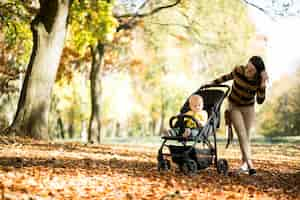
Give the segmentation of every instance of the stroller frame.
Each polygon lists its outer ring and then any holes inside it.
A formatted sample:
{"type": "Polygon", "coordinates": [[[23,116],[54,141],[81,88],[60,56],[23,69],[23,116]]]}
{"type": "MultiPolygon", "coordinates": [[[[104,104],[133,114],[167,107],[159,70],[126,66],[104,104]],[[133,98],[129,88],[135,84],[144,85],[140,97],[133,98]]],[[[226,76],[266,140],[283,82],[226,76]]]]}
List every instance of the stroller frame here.
{"type": "Polygon", "coordinates": [[[194,117],[183,114],[189,110],[189,103],[187,99],[180,111],[180,114],[170,118],[169,122],[170,128],[180,128],[180,132],[183,133],[184,129],[184,119],[189,118],[194,121],[199,131],[197,135],[192,137],[174,136],[162,136],[163,141],[161,147],[159,148],[157,158],[159,171],[165,171],[171,169],[171,162],[166,158],[171,157],[172,161],[177,164],[182,172],[187,175],[195,174],[198,170],[207,168],[214,163],[214,165],[217,169],[218,173],[227,174],[228,172],[228,163],[226,159],[218,159],[216,135],[216,131],[220,125],[220,110],[223,100],[228,96],[230,89],[229,85],[209,84],[200,87],[197,91],[193,93],[202,96],[204,103],[204,109],[208,111],[209,116],[206,124],[201,128],[197,121],[194,117]],[[201,142],[209,147],[205,149],[199,149],[195,146],[201,142]],[[171,140],[178,141],[182,145],[170,145],[166,143],[171,140]],[[169,148],[170,154],[162,152],[166,146],[169,148]],[[212,134],[213,140],[212,144],[209,138],[212,134]],[[193,145],[186,145],[191,141],[193,145]],[[221,88],[224,90],[218,90],[214,88],[221,88]]]}

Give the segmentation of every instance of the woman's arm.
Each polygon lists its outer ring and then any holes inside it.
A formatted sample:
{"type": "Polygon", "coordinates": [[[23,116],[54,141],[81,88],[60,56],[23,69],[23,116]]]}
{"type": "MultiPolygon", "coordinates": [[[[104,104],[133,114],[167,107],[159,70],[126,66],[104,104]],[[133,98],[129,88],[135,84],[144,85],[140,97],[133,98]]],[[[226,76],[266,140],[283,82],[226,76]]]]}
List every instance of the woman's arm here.
{"type": "Polygon", "coordinates": [[[258,104],[262,104],[264,102],[265,98],[265,92],[266,88],[264,87],[265,86],[261,87],[257,89],[256,100],[258,104]]]}
{"type": "Polygon", "coordinates": [[[261,77],[261,85],[259,86],[263,87],[266,87],[266,84],[269,78],[267,72],[266,71],[262,71],[260,75],[261,77]]]}
{"type": "Polygon", "coordinates": [[[221,77],[218,78],[213,81],[212,82],[212,83],[217,84],[221,84],[222,83],[233,79],[233,72],[226,74],[221,76],[221,77]]]}
{"type": "Polygon", "coordinates": [[[261,81],[260,86],[257,90],[256,100],[258,104],[262,104],[264,102],[265,98],[266,84],[269,78],[267,73],[268,72],[265,71],[261,72],[260,77],[261,75],[261,81]]]}

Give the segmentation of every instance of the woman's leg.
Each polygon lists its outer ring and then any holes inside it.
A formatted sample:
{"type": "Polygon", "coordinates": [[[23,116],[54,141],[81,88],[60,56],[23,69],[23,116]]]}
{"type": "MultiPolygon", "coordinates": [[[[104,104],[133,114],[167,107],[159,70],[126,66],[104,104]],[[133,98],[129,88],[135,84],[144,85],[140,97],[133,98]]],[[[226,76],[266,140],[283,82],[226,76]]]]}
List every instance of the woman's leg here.
{"type": "Polygon", "coordinates": [[[242,155],[242,159],[243,163],[248,163],[248,166],[251,167],[251,163],[249,163],[249,157],[250,159],[249,150],[250,147],[246,129],[245,124],[242,113],[239,107],[232,105],[230,105],[230,115],[232,123],[236,133],[237,133],[239,141],[239,143],[242,155]]]}
{"type": "Polygon", "coordinates": [[[248,161],[250,164],[249,168],[250,167],[253,168],[253,165],[251,161],[251,132],[252,132],[255,120],[255,113],[254,104],[253,106],[249,106],[245,107],[242,108],[242,113],[245,125],[247,137],[249,146],[248,149],[248,161]]]}
{"type": "Polygon", "coordinates": [[[251,136],[251,132],[252,133],[255,122],[255,110],[254,106],[255,105],[251,106],[244,107],[242,111],[243,117],[245,123],[246,133],[247,131],[247,136],[250,140],[251,136]]]}

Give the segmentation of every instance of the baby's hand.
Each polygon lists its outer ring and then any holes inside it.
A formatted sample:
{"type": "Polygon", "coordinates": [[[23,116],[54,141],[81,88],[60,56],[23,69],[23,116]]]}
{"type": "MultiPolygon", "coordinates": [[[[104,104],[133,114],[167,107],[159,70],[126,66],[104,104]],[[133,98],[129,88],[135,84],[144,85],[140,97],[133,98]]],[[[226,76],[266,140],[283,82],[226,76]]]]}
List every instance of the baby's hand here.
{"type": "Polygon", "coordinates": [[[186,128],[184,134],[183,132],[183,137],[186,138],[190,136],[191,132],[192,131],[188,128],[186,128]]]}

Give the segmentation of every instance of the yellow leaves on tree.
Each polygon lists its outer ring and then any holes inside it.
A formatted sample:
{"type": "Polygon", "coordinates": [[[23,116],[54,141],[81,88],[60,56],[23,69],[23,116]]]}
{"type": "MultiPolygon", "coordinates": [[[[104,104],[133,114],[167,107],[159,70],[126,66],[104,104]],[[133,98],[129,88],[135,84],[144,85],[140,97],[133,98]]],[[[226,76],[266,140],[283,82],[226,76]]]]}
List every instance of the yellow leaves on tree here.
{"type": "Polygon", "coordinates": [[[68,82],[73,78],[73,74],[75,70],[77,70],[81,63],[79,62],[85,61],[90,59],[90,55],[87,53],[82,56],[75,50],[69,47],[65,47],[62,54],[56,78],[57,83],[58,82],[64,79],[64,80],[68,82]]]}

